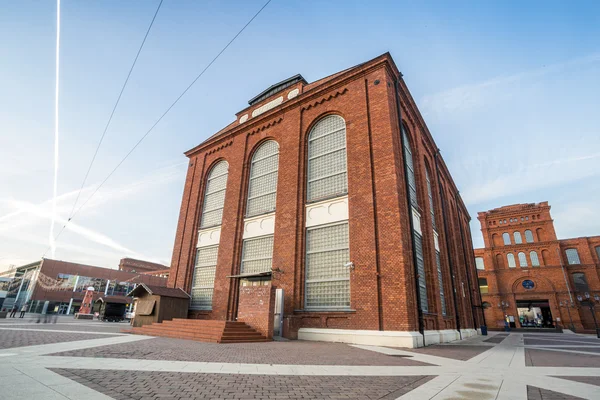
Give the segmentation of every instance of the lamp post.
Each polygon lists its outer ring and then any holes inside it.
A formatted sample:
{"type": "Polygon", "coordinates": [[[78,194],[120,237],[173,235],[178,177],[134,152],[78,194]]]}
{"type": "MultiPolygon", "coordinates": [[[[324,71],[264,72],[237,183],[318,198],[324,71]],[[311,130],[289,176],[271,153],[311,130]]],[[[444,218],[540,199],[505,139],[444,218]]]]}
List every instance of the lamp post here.
{"type": "Polygon", "coordinates": [[[498,303],[498,307],[502,309],[502,312],[504,316],[504,321],[505,331],[509,332],[510,331],[509,320],[508,322],[508,317],[505,310],[509,308],[510,305],[509,302],[501,301],[502,302],[498,303]]]}
{"type": "Polygon", "coordinates": [[[596,333],[598,338],[600,338],[600,330],[598,327],[597,321],[595,315],[595,308],[596,304],[600,304],[600,295],[599,297],[597,293],[593,297],[594,301],[591,300],[589,292],[585,292],[584,294],[585,300],[586,303],[584,304],[584,301],[581,295],[576,296],[578,301],[579,301],[582,306],[587,305],[592,315],[594,322],[596,333]]]}
{"type": "Polygon", "coordinates": [[[569,326],[571,331],[575,332],[575,330],[574,326],[572,322],[572,319],[570,311],[571,308],[575,308],[575,304],[571,301],[559,301],[560,307],[564,307],[567,309],[567,313],[568,313],[570,325],[569,326]]]}

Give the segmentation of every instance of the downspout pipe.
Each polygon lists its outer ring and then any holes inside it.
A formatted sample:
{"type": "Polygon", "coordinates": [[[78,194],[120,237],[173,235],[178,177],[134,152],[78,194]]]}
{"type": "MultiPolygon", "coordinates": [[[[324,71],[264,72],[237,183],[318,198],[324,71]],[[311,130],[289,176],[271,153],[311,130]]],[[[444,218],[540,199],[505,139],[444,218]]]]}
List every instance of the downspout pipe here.
{"type": "MultiPolygon", "coordinates": [[[[421,306],[420,289],[418,278],[418,268],[417,257],[415,249],[414,228],[412,213],[412,205],[410,199],[410,190],[408,186],[408,175],[406,166],[404,164],[404,173],[406,196],[406,200],[409,214],[408,217],[410,229],[412,249],[414,273],[415,275],[415,290],[418,315],[418,331],[423,335],[423,346],[426,346],[425,339],[423,313],[421,306]]],[[[399,133],[401,144],[401,153],[404,161],[404,136],[402,133],[402,126],[401,109],[399,93],[399,80],[394,76],[394,82],[396,110],[397,112],[399,133]]]]}
{"type": "MultiPolygon", "coordinates": [[[[461,237],[461,245],[463,252],[463,257],[465,265],[465,269],[467,277],[467,281],[469,293],[469,298],[471,305],[471,309],[472,317],[474,325],[474,329],[477,330],[477,321],[475,313],[475,305],[473,301],[473,294],[471,282],[471,275],[469,271],[469,264],[467,259],[468,255],[466,250],[464,232],[463,225],[461,219],[461,215],[460,210],[458,206],[458,200],[456,203],[456,214],[458,219],[459,229],[461,237]]],[[[457,200],[459,197],[459,191],[456,192],[457,200]]]]}
{"type": "Polygon", "coordinates": [[[450,280],[452,288],[453,301],[456,327],[461,339],[462,339],[461,327],[457,297],[455,285],[455,277],[452,259],[450,252],[450,247],[447,216],[444,193],[442,188],[439,168],[438,163],[439,150],[438,148],[434,156],[434,160],[438,184],[438,188],[441,205],[444,234],[446,251],[451,278],[450,280]]]}

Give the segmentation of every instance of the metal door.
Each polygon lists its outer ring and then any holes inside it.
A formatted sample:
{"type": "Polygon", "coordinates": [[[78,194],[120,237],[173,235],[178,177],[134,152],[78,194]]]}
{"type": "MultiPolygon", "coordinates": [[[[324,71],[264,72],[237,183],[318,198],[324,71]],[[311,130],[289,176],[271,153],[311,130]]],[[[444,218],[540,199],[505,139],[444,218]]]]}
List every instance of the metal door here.
{"type": "Polygon", "coordinates": [[[274,318],[274,336],[282,336],[283,326],[283,321],[284,299],[284,294],[283,289],[276,289],[275,297],[274,318]]]}

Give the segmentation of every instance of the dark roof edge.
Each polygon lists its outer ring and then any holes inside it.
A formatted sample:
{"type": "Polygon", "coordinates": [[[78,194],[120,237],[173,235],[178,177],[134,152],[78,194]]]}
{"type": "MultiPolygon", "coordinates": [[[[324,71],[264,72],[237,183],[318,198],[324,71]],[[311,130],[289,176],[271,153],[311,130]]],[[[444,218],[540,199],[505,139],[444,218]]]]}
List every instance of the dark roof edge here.
{"type": "Polygon", "coordinates": [[[266,94],[271,90],[276,87],[285,85],[285,84],[295,80],[299,80],[297,81],[302,82],[305,84],[309,84],[308,83],[301,74],[297,74],[293,76],[283,80],[277,83],[272,85],[248,101],[248,105],[253,105],[257,100],[258,99],[266,94]]]}

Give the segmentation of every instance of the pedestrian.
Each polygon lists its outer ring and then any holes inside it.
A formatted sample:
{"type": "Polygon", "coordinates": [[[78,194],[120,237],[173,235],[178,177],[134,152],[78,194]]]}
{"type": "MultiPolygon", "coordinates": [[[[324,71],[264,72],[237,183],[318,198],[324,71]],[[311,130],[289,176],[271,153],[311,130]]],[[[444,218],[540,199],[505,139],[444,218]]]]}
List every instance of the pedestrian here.
{"type": "Polygon", "coordinates": [[[28,307],[27,304],[24,304],[21,308],[20,313],[20,317],[18,318],[24,318],[26,312],[28,307]]]}
{"type": "Polygon", "coordinates": [[[11,318],[15,318],[15,313],[16,315],[17,309],[18,309],[16,304],[14,304],[11,310],[10,317],[11,318]]]}

